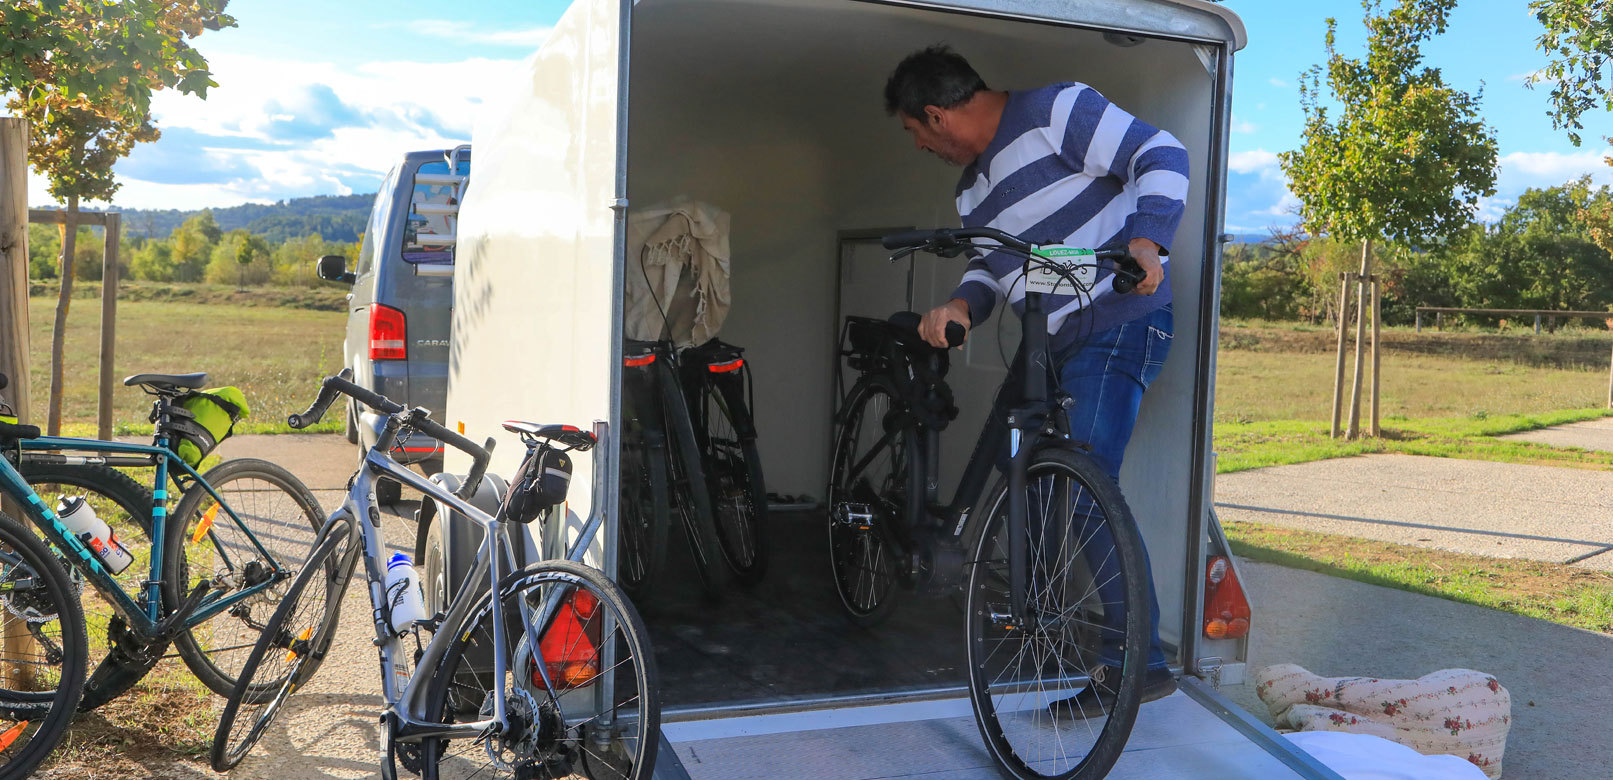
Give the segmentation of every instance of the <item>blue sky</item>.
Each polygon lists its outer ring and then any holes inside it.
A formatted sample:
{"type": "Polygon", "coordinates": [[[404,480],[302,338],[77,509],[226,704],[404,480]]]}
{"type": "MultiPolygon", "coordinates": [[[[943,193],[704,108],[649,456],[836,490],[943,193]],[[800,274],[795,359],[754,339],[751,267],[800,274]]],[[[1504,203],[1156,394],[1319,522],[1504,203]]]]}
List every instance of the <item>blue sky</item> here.
{"type": "MultiPolygon", "coordinates": [[[[476,0],[451,5],[410,0],[233,0],[229,10],[240,20],[239,28],[207,33],[196,41],[221,83],[206,101],[159,92],[153,110],[165,137],[119,162],[119,207],[191,209],[301,196],[372,191],[400,152],[468,140],[476,109],[500,76],[537,48],[566,5],[565,0],[476,0]]],[[[1523,79],[1546,61],[1533,45],[1541,30],[1521,0],[1461,0],[1446,34],[1425,47],[1427,64],[1443,68],[1447,82],[1470,91],[1484,86],[1483,115],[1497,133],[1501,157],[1498,194],[1481,205],[1481,216],[1493,217],[1526,188],[1558,184],[1585,172],[1613,185],[1613,170],[1600,161],[1609,152],[1600,137],[1613,131],[1613,118],[1602,112],[1586,117],[1585,147],[1575,148],[1546,118],[1547,91],[1526,89],[1523,79]]],[[[1364,36],[1361,5],[1353,0],[1228,0],[1247,25],[1250,45],[1236,56],[1227,223],[1231,230],[1250,233],[1293,222],[1292,202],[1274,155],[1297,146],[1303,119],[1296,86],[1303,70],[1322,61],[1326,17],[1339,18],[1339,46],[1347,53],[1359,52],[1364,36]]],[[[30,180],[30,202],[49,202],[41,178],[30,180]]]]}

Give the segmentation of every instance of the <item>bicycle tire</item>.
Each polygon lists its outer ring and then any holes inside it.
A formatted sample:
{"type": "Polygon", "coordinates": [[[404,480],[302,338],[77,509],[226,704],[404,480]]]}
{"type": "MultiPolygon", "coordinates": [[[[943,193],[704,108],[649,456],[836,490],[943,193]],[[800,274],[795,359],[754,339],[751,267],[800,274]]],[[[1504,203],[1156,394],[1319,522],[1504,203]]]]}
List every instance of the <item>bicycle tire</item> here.
{"type": "Polygon", "coordinates": [[[668,504],[668,479],[664,428],[653,426],[653,404],[645,403],[643,388],[632,379],[627,379],[629,386],[624,394],[623,419],[632,421],[625,429],[621,444],[620,482],[622,489],[620,500],[618,582],[635,600],[644,601],[651,585],[663,577],[671,519],[668,504]]]}
{"type": "Polygon", "coordinates": [[[828,521],[831,573],[837,595],[847,618],[861,627],[872,627],[889,618],[902,596],[900,566],[895,548],[877,526],[854,526],[841,519],[841,507],[850,504],[868,505],[874,512],[873,523],[903,524],[909,480],[908,467],[919,450],[918,436],[911,427],[904,428],[893,452],[888,473],[880,477],[878,486],[868,482],[845,484],[848,469],[868,456],[867,450],[857,446],[871,447],[874,442],[863,441],[863,435],[886,430],[886,417],[898,403],[899,391],[886,376],[871,373],[858,381],[849,394],[836,432],[828,493],[828,521]],[[876,407],[877,428],[865,428],[867,410],[883,397],[884,407],[876,407]]]}
{"type": "MultiPolygon", "coordinates": [[[[511,662],[511,678],[521,682],[522,698],[510,697],[510,712],[538,711],[546,730],[542,745],[499,745],[500,759],[494,756],[487,739],[453,741],[435,738],[423,741],[423,780],[470,777],[564,776],[580,762],[584,774],[594,780],[647,780],[653,775],[660,731],[659,679],[644,622],[622,591],[595,569],[565,560],[533,564],[504,578],[498,591],[515,623],[507,634],[508,648],[491,647],[491,593],[482,594],[468,612],[465,622],[456,627],[428,691],[426,717],[433,722],[450,722],[459,717],[477,718],[490,700],[491,669],[461,663],[463,659],[484,659],[501,650],[511,662]],[[567,645],[550,647],[574,663],[592,663],[595,676],[561,692],[530,682],[536,671],[517,609],[521,598],[540,605],[555,587],[586,590],[595,600],[591,613],[563,602],[560,610],[571,610],[576,630],[568,635],[585,637],[567,645]],[[597,675],[613,672],[615,696],[609,711],[616,723],[629,723],[634,734],[617,739],[599,738],[610,746],[601,753],[590,730],[600,715],[567,727],[562,724],[595,694],[597,675]],[[602,654],[608,638],[591,634],[594,625],[616,624],[608,643],[617,650],[614,664],[603,669],[602,654]],[[459,759],[485,753],[488,763],[474,770],[459,759]],[[538,765],[551,770],[550,775],[530,772],[538,765]],[[630,676],[618,671],[631,662],[630,676]],[[613,619],[598,619],[603,612],[613,619]]],[[[557,616],[545,632],[545,644],[561,618],[557,616]]]]}
{"type": "Polygon", "coordinates": [[[332,607],[344,598],[351,567],[356,561],[352,524],[339,518],[330,524],[255,643],[238,676],[238,683],[229,695],[208,754],[214,771],[227,772],[242,761],[268,728],[291,694],[313,677],[338,628],[339,610],[332,607]],[[242,733],[237,733],[236,727],[245,706],[255,715],[242,733]],[[318,604],[312,611],[305,604],[318,604]],[[271,674],[259,679],[264,670],[271,674]]]}
{"type": "Polygon", "coordinates": [[[1141,681],[1146,661],[1148,607],[1142,543],[1117,484],[1088,457],[1063,447],[1047,447],[1033,454],[1027,473],[1031,506],[1041,506],[1044,519],[1055,506],[1070,507],[1062,522],[1050,523],[1039,533],[1033,518],[1027,518],[1027,550],[1034,561],[1030,575],[1034,629],[1028,631],[1011,615],[1006,542],[1008,480],[1001,477],[983,505],[985,523],[970,565],[966,631],[970,698],[979,731],[1003,776],[1015,780],[1097,780],[1105,776],[1123,751],[1140,707],[1141,681]],[[1100,599],[1098,578],[1121,578],[1125,612],[1124,637],[1120,637],[1121,679],[1108,709],[1097,699],[1092,710],[1075,695],[1105,678],[1093,676],[1107,629],[1097,614],[1116,606],[1100,599]],[[1104,546],[1093,539],[1104,528],[1113,540],[1112,550],[1093,562],[1104,546]],[[1117,574],[1093,574],[1111,565],[1119,567],[1117,574]],[[1084,750],[1078,758],[1065,751],[1084,750]]]}
{"type": "Polygon", "coordinates": [[[724,559],[742,585],[755,586],[765,577],[768,562],[765,539],[767,507],[765,485],[752,419],[739,388],[728,382],[715,382],[708,379],[700,382],[700,419],[705,423],[702,438],[705,457],[703,463],[708,480],[717,534],[724,559]]]}
{"type": "MultiPolygon", "coordinates": [[[[253,533],[287,572],[295,574],[313,548],[325,520],[320,504],[302,482],[285,469],[269,461],[247,458],[227,460],[202,475],[244,522],[255,527],[253,533]]],[[[227,514],[217,511],[211,496],[198,485],[192,485],[167,521],[163,566],[164,597],[169,604],[180,604],[202,576],[236,578],[260,555],[227,514]],[[206,540],[192,541],[191,525],[202,523],[207,510],[216,512],[206,540]],[[245,561],[235,561],[219,555],[221,545],[225,552],[250,555],[245,561]]],[[[239,667],[259,636],[259,627],[272,614],[291,577],[197,625],[177,632],[173,645],[193,674],[216,694],[228,697],[236,687],[239,667]]]]}
{"type": "Polygon", "coordinates": [[[663,411],[664,430],[667,435],[668,479],[695,562],[696,572],[705,594],[713,600],[721,596],[730,578],[730,571],[722,556],[711,499],[687,402],[678,378],[670,368],[659,361],[653,364],[663,411]]]}
{"type": "MultiPolygon", "coordinates": [[[[145,599],[141,586],[149,575],[150,564],[152,491],[122,472],[100,464],[42,464],[25,459],[17,470],[48,505],[64,488],[95,493],[102,499],[90,502],[98,518],[106,522],[135,559],[122,573],[112,577],[122,585],[124,591],[143,603],[145,599]]],[[[80,599],[94,599],[97,603],[85,606],[89,674],[78,706],[80,712],[89,712],[121,696],[153,670],[168,643],[144,646],[116,615],[109,600],[94,588],[80,583],[80,599]],[[121,644],[124,652],[113,652],[121,644]]],[[[165,602],[162,611],[166,613],[173,602],[165,602]]]]}
{"type": "MultiPolygon", "coordinates": [[[[82,695],[87,663],[87,634],[82,607],[54,551],[30,529],[6,514],[0,516],[0,578],[8,584],[0,603],[6,617],[0,628],[0,643],[10,648],[17,643],[12,639],[18,619],[35,628],[14,633],[38,643],[41,638],[56,645],[56,658],[48,650],[38,658],[12,657],[6,665],[46,676],[25,688],[0,687],[0,751],[0,778],[26,778],[60,744],[68,729],[82,695]],[[18,587],[24,580],[31,583],[26,589],[18,587]],[[56,687],[40,691],[41,683],[56,687]]],[[[13,685],[9,676],[0,685],[13,685]]]]}

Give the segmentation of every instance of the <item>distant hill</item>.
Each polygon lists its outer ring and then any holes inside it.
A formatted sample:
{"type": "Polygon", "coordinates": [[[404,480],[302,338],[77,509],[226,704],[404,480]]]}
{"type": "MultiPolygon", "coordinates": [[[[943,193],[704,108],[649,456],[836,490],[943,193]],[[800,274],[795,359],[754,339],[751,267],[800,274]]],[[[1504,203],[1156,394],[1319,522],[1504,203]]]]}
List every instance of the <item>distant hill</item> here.
{"type": "MultiPolygon", "coordinates": [[[[246,229],[273,242],[280,242],[314,233],[330,241],[354,242],[359,239],[376,195],[372,193],[340,196],[319,196],[291,199],[272,204],[252,204],[212,209],[214,217],[222,230],[246,229]]],[[[129,236],[166,237],[185,220],[200,211],[121,209],[122,229],[129,236]]]]}

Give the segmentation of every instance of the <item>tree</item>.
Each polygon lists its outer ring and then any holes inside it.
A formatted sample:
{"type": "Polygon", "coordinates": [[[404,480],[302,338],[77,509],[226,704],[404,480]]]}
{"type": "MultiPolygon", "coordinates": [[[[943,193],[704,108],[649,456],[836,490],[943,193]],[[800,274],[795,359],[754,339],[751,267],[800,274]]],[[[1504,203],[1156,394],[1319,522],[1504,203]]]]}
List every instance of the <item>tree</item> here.
{"type": "MultiPolygon", "coordinates": [[[[1328,18],[1326,68],[1314,66],[1301,77],[1301,103],[1306,119],[1301,148],[1280,154],[1279,161],[1298,200],[1303,224],[1309,233],[1361,244],[1359,300],[1366,302],[1374,242],[1387,239],[1413,246],[1453,234],[1471,222],[1478,198],[1495,193],[1496,137],[1479,117],[1480,97],[1446,85],[1439,69],[1422,66],[1421,43],[1443,32],[1454,0],[1399,0],[1391,11],[1380,14],[1378,0],[1363,0],[1368,38],[1365,58],[1348,58],[1335,49],[1336,20],[1328,18]],[[1320,89],[1324,73],[1332,104],[1340,107],[1335,121],[1320,89]]],[[[1368,305],[1360,305],[1357,314],[1354,381],[1350,404],[1350,436],[1358,434],[1362,372],[1361,361],[1368,305]]]]}
{"type": "MultiPolygon", "coordinates": [[[[111,166],[138,142],[156,140],[159,134],[150,118],[151,94],[168,87],[203,98],[212,83],[204,57],[187,43],[205,30],[235,25],[223,11],[229,0],[10,0],[0,12],[0,93],[11,94],[7,107],[29,121],[31,164],[48,178],[51,195],[66,204],[67,231],[62,250],[62,268],[71,268],[76,242],[75,219],[81,199],[109,202],[118,188],[111,166]]],[[[63,344],[74,273],[62,273],[54,324],[48,431],[59,433],[63,384],[63,344]]]]}
{"type": "Polygon", "coordinates": [[[1613,91],[1608,85],[1613,79],[1613,3],[1608,0],[1533,0],[1528,6],[1545,29],[1537,41],[1537,47],[1550,57],[1546,66],[1531,76],[1526,83],[1531,87],[1543,83],[1551,83],[1551,118],[1556,129],[1564,129],[1575,146],[1581,145],[1582,116],[1585,112],[1598,110],[1613,111],[1613,91]]]}

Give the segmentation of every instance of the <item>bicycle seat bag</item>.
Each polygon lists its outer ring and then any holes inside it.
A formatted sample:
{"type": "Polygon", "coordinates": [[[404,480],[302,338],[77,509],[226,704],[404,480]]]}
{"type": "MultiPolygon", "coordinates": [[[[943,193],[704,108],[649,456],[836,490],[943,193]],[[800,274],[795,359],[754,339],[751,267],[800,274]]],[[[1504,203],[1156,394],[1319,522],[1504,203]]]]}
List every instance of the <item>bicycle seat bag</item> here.
{"type": "Polygon", "coordinates": [[[235,423],[249,414],[249,407],[241,390],[236,387],[222,387],[203,391],[191,391],[179,396],[169,408],[170,422],[163,432],[169,437],[169,445],[184,462],[194,468],[220,443],[232,434],[235,423]]]}
{"type": "Polygon", "coordinates": [[[572,461],[567,453],[542,443],[529,451],[511,484],[505,504],[507,520],[529,524],[547,509],[563,503],[566,499],[572,474],[572,461]]]}

